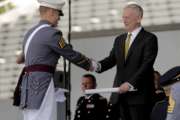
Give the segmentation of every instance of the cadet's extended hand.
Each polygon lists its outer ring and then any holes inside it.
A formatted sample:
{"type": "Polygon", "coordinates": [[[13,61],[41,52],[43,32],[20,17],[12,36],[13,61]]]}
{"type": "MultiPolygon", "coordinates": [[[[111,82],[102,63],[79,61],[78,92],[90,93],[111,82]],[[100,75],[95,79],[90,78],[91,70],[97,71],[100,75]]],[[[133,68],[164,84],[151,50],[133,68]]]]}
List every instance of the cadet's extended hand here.
{"type": "Polygon", "coordinates": [[[100,71],[101,67],[100,63],[99,63],[93,59],[91,59],[91,65],[90,70],[91,72],[100,71]]]}

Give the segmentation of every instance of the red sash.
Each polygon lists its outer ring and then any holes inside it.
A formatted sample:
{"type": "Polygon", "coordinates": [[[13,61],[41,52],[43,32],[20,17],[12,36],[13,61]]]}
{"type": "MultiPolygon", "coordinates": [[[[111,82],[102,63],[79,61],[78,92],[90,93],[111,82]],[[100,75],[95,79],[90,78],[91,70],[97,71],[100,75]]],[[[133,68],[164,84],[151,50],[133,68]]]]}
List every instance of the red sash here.
{"type": "Polygon", "coordinates": [[[23,69],[19,77],[17,85],[14,92],[13,101],[13,105],[18,106],[20,105],[20,101],[21,91],[20,86],[22,82],[22,78],[24,74],[29,74],[31,72],[38,72],[36,71],[42,72],[46,72],[54,74],[55,70],[55,67],[47,65],[37,64],[38,65],[33,65],[25,67],[23,69]]]}

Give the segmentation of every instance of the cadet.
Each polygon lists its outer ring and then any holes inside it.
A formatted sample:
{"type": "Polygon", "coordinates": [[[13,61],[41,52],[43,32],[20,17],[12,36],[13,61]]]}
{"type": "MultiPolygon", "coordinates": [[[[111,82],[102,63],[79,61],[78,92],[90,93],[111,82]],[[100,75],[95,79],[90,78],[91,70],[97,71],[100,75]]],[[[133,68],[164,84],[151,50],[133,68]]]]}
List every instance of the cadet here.
{"type": "MultiPolygon", "coordinates": [[[[81,96],[78,100],[76,108],[74,120],[105,120],[106,116],[107,108],[107,102],[106,98],[105,98],[98,94],[93,94],[89,95],[81,96]]],[[[89,74],[84,74],[82,78],[81,87],[82,91],[85,91],[87,89],[95,89],[96,87],[96,79],[93,75],[89,74]]]]}
{"type": "Polygon", "coordinates": [[[154,71],[154,81],[155,89],[155,93],[153,97],[154,101],[154,105],[151,113],[151,120],[165,120],[166,116],[167,106],[168,104],[167,97],[163,88],[160,84],[160,81],[161,75],[158,71],[154,71]],[[162,114],[159,114],[160,113],[162,114]]]}
{"type": "Polygon", "coordinates": [[[161,78],[160,80],[162,85],[164,86],[168,86],[170,90],[168,94],[169,98],[168,102],[169,102],[167,113],[167,117],[166,120],[179,120],[180,118],[180,92],[179,94],[180,90],[180,66],[176,66],[178,67],[175,67],[166,72],[161,78]]]}
{"type": "Polygon", "coordinates": [[[14,105],[19,106],[23,112],[24,120],[52,120],[52,114],[55,107],[55,100],[54,89],[53,76],[59,57],[62,56],[78,66],[86,70],[90,70],[92,61],[88,58],[78,52],[72,50],[72,47],[65,42],[61,31],[55,28],[56,27],[61,16],[63,16],[62,8],[66,2],[62,0],[37,0],[40,4],[39,10],[41,19],[39,23],[35,26],[29,30],[25,36],[23,44],[23,50],[22,54],[18,56],[17,61],[19,64],[24,62],[25,66],[23,70],[17,85],[14,95],[14,105]]]}
{"type": "Polygon", "coordinates": [[[160,84],[160,81],[161,75],[158,71],[154,71],[154,78],[155,92],[154,101],[155,103],[163,100],[167,98],[166,97],[165,92],[163,88],[160,84]]]}

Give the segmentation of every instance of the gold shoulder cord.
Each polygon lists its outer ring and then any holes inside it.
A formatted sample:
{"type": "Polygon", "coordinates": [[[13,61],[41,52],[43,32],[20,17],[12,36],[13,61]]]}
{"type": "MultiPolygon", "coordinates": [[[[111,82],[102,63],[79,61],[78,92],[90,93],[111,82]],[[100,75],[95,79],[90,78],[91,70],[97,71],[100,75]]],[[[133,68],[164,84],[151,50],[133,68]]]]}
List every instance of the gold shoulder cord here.
{"type": "Polygon", "coordinates": [[[175,100],[173,99],[172,94],[170,94],[169,99],[168,112],[169,113],[173,113],[173,112],[175,105],[175,100]]]}
{"type": "Polygon", "coordinates": [[[59,41],[59,46],[60,48],[64,48],[65,44],[65,41],[63,37],[61,37],[59,41]]]}

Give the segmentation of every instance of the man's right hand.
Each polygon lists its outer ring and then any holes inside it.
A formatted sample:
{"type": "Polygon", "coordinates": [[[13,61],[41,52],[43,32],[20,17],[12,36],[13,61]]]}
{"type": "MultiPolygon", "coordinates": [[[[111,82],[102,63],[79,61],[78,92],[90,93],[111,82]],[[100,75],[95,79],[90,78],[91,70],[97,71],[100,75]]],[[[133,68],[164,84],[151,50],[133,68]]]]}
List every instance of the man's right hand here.
{"type": "Polygon", "coordinates": [[[120,95],[121,94],[125,93],[129,91],[130,87],[128,82],[123,83],[121,86],[120,84],[119,90],[120,95]]]}

